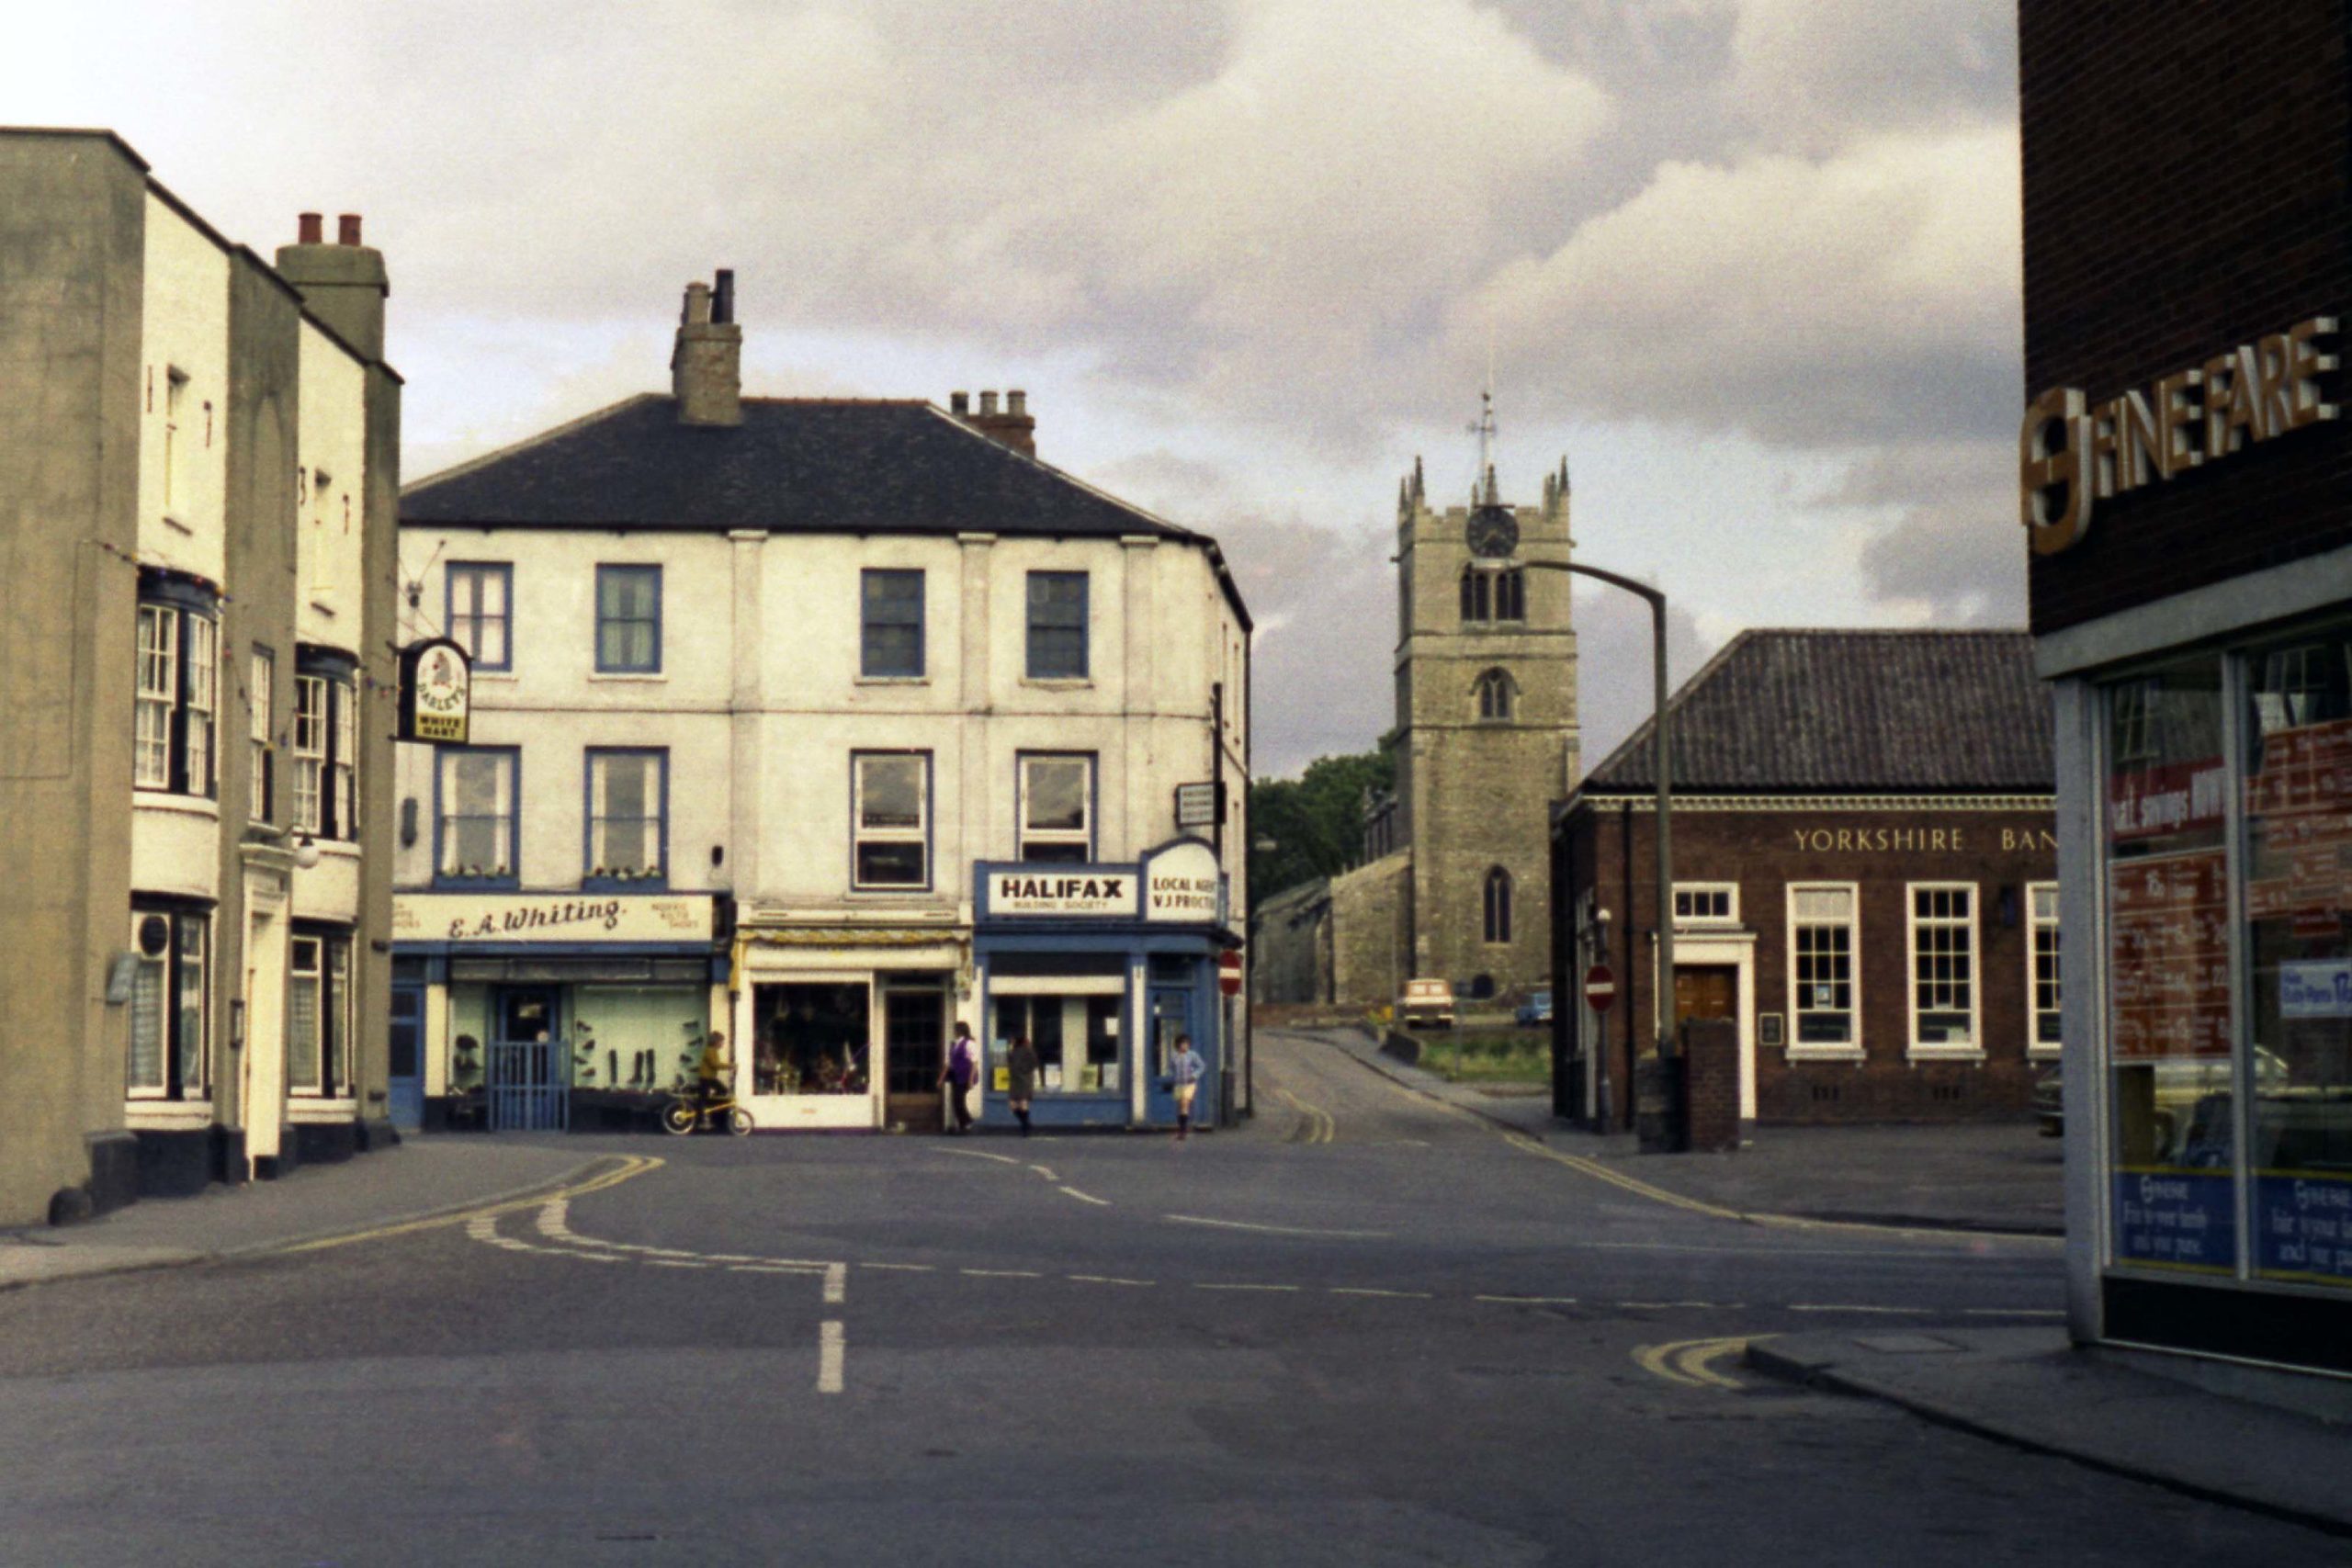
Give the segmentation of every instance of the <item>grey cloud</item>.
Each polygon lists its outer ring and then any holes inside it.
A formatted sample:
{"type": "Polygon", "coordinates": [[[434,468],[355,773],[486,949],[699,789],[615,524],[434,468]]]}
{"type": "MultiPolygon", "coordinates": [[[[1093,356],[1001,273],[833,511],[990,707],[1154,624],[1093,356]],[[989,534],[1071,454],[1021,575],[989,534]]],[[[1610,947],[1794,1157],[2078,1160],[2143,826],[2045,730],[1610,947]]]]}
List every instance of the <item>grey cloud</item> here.
{"type": "Polygon", "coordinates": [[[1895,520],[1864,544],[1859,562],[1871,593],[1890,607],[1937,624],[2013,626],[2024,624],[2027,546],[2017,520],[2013,447],[2004,442],[1935,444],[1888,450],[1863,461],[1827,499],[1829,502],[1899,510],[1895,520]]]}

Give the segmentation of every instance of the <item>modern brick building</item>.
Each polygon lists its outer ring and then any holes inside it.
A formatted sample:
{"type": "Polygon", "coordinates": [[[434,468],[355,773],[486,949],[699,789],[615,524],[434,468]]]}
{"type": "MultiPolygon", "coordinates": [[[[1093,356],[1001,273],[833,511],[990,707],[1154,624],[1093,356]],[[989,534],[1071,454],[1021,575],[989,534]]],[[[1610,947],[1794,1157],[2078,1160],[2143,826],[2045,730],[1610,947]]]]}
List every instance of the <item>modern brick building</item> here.
{"type": "MultiPolygon", "coordinates": [[[[1671,698],[1676,1015],[1727,1019],[1736,1025],[1740,1120],[1770,1122],[1934,1120],[2023,1114],[2036,1077],[2059,1057],[2055,863],[2048,696],[2031,673],[2030,638],[2018,632],[1747,630],[1735,638],[1671,698]]],[[[1557,814],[1553,834],[1557,946],[1555,1105],[1561,1114],[1600,1127],[1631,1124],[1633,1063],[1653,1046],[1657,992],[1654,748],[1646,723],[1584,780],[1557,814]],[[1600,1014],[1583,1005],[1582,975],[1605,961],[1617,977],[1616,1006],[1600,1014]]]]}
{"type": "Polygon", "coordinates": [[[2026,366],[2019,478],[2038,670],[2054,682],[2063,896],[2070,968],[2064,1025],[2071,1325],[2075,1337],[2352,1371],[2352,433],[2343,418],[2342,318],[2352,299],[2352,64],[2342,6],[2312,0],[2158,8],[2025,0],[2020,6],[2026,366]]]}
{"type": "Polygon", "coordinates": [[[110,132],[0,130],[0,806],[12,890],[0,908],[0,1225],[278,1172],[300,1159],[343,1157],[391,1138],[386,1005],[390,895],[393,501],[397,487],[401,382],[382,358],[386,273],[350,216],[331,243],[313,214],[271,264],[210,228],[110,132]]]}

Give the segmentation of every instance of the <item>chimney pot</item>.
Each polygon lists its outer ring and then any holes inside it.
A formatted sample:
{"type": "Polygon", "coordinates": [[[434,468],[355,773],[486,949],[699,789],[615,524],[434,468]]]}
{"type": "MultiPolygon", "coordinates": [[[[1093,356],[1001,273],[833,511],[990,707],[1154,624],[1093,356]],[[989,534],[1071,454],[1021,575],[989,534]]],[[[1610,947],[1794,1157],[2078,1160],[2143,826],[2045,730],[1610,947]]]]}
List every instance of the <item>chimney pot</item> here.
{"type": "Polygon", "coordinates": [[[1021,389],[1011,389],[1006,393],[1007,404],[1007,412],[1013,417],[1021,417],[1025,415],[1025,391],[1021,389]]]}
{"type": "Polygon", "coordinates": [[[322,215],[315,212],[304,212],[298,216],[298,243],[303,244],[317,244],[322,243],[322,215]]]}
{"type": "Polygon", "coordinates": [[[359,214],[347,213],[339,215],[338,225],[338,243],[346,246],[359,246],[362,243],[362,218],[359,214]]]}
{"type": "Polygon", "coordinates": [[[993,390],[983,390],[980,394],[979,412],[983,417],[994,415],[998,411],[998,393],[993,390]]]}
{"type": "Polygon", "coordinates": [[[958,416],[967,415],[969,409],[969,398],[967,392],[959,390],[951,393],[950,401],[950,412],[958,416]]]}
{"type": "Polygon", "coordinates": [[[732,269],[718,269],[715,275],[716,282],[713,295],[712,321],[716,324],[731,323],[734,320],[734,274],[732,269]]]}

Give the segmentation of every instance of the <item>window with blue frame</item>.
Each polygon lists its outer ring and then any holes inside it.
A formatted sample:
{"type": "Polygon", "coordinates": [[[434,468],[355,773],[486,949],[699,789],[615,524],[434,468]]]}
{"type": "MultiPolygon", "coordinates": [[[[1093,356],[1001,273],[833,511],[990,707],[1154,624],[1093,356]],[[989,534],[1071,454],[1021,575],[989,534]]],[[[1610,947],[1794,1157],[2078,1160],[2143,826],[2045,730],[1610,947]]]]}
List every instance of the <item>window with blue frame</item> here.
{"type": "Polygon", "coordinates": [[[1023,754],[1019,758],[1020,822],[1019,859],[1028,862],[1085,863],[1093,857],[1094,757],[1091,754],[1023,754]]]}
{"type": "Polygon", "coordinates": [[[447,601],[445,621],[447,635],[467,651],[475,671],[503,671],[512,670],[511,618],[513,567],[508,563],[452,561],[446,570],[447,601]]]}
{"type": "Polygon", "coordinates": [[[435,881],[442,885],[513,886],[518,875],[519,750],[514,748],[467,748],[444,746],[438,749],[435,795],[435,881]]]}
{"type": "Polygon", "coordinates": [[[603,673],[658,673],[662,668],[662,568],[657,565],[599,565],[596,569],[596,671],[603,673]]]}
{"type": "Polygon", "coordinates": [[[667,751],[656,749],[591,749],[586,752],[585,854],[582,886],[602,887],[660,886],[666,878],[667,751]]]}
{"type": "Polygon", "coordinates": [[[1088,676],[1088,574],[1084,572],[1034,571],[1027,574],[1027,676],[1031,679],[1082,679],[1088,676]]]}
{"type": "Polygon", "coordinates": [[[867,678],[919,678],[925,674],[924,624],[924,573],[920,570],[870,569],[861,572],[862,640],[861,675],[867,678]]]}

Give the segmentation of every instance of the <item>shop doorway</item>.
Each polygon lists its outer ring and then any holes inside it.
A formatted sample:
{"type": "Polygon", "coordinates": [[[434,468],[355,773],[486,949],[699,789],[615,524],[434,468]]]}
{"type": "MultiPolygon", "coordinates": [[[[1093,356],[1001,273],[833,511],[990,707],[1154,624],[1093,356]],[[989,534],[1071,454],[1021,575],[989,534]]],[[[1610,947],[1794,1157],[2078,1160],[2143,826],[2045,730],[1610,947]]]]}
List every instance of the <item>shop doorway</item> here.
{"type": "Polygon", "coordinates": [[[875,1044],[873,987],[868,978],[758,985],[752,991],[752,1112],[762,1128],[827,1127],[874,1127],[881,1098],[873,1070],[875,1044]]]}
{"type": "MultiPolygon", "coordinates": [[[[1148,1120],[1156,1124],[1173,1125],[1176,1115],[1171,1066],[1179,1036],[1191,1034],[1194,1047],[1207,1059],[1193,1016],[1193,987],[1150,987],[1145,1079],[1148,1120]]],[[[1195,1126],[1214,1123],[1216,1087],[1210,1073],[1203,1074],[1193,1112],[1195,1126]]]]}
{"type": "Polygon", "coordinates": [[[395,1127],[402,1132],[418,1130],[422,1127],[424,1097],[423,1066],[423,1025],[424,987],[414,984],[396,983],[391,987],[389,1031],[390,1076],[388,1113],[395,1127]]]}
{"type": "Polygon", "coordinates": [[[943,988],[935,985],[921,988],[889,988],[884,992],[884,1046],[888,1079],[886,1112],[888,1122],[912,1132],[938,1132],[944,1126],[944,1104],[939,1081],[944,1066],[946,1038],[946,998],[943,988]]]}
{"type": "Polygon", "coordinates": [[[486,1077],[490,1124],[492,1131],[563,1131],[568,1125],[568,1089],[559,1054],[558,999],[555,990],[544,987],[503,987],[497,993],[486,1077]]]}

